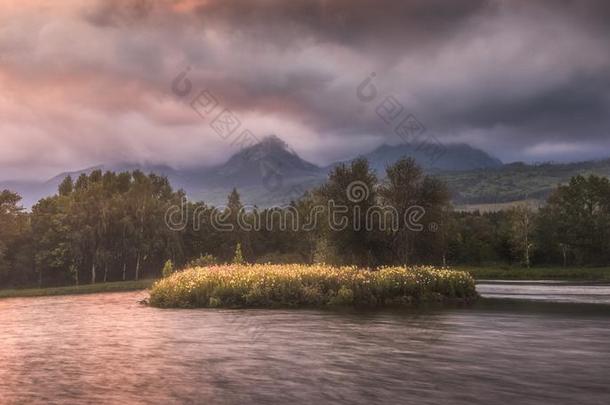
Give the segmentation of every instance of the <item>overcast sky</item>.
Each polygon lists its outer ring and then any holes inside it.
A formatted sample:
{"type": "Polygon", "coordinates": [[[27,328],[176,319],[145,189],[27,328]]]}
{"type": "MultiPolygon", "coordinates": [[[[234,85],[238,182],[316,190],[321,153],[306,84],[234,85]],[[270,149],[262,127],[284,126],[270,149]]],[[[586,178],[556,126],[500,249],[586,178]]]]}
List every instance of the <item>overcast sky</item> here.
{"type": "Polygon", "coordinates": [[[428,132],[444,142],[467,142],[507,161],[567,161],[610,156],[610,1],[428,0],[335,0],[320,1],[280,0],[84,1],[2,0],[0,12],[0,179],[53,176],[59,171],[121,161],[160,163],[178,166],[219,163],[237,150],[232,137],[224,139],[209,125],[215,115],[227,107],[242,124],[234,135],[246,128],[258,137],[275,133],[307,160],[322,164],[364,152],[382,144],[401,141],[375,112],[376,105],[391,95],[424,125],[428,132]],[[200,117],[188,104],[206,88],[218,101],[217,109],[200,117]],[[373,72],[377,97],[368,104],[357,97],[357,87],[373,72]],[[182,96],[172,90],[173,80],[186,69],[191,91],[182,96]]]}

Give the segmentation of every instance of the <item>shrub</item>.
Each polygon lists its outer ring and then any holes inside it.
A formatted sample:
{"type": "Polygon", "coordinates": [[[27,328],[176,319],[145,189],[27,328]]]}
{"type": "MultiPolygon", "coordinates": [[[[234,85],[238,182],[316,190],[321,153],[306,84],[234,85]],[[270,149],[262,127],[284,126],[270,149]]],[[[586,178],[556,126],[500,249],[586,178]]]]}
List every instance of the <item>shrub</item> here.
{"type": "Polygon", "coordinates": [[[274,252],[263,255],[256,259],[256,263],[261,264],[283,264],[304,263],[304,258],[300,254],[296,253],[287,253],[274,252]]]}
{"type": "Polygon", "coordinates": [[[237,243],[235,252],[234,257],[232,263],[238,265],[245,264],[245,261],[242,252],[240,243],[237,243]]]}
{"type": "Polygon", "coordinates": [[[174,266],[172,261],[170,260],[168,260],[164,265],[163,269],[162,270],[162,275],[165,279],[166,278],[170,276],[174,273],[174,266]]]}
{"type": "Polygon", "coordinates": [[[349,267],[335,267],[324,265],[234,265],[228,265],[189,269],[158,281],[151,288],[150,305],[161,307],[291,307],[358,306],[411,305],[423,302],[450,301],[468,301],[477,298],[474,281],[468,273],[430,267],[388,267],[373,271],[349,267]]]}
{"type": "Polygon", "coordinates": [[[215,256],[208,254],[204,255],[201,255],[197,258],[192,260],[188,263],[187,268],[204,267],[215,265],[219,263],[218,259],[215,256]]]}

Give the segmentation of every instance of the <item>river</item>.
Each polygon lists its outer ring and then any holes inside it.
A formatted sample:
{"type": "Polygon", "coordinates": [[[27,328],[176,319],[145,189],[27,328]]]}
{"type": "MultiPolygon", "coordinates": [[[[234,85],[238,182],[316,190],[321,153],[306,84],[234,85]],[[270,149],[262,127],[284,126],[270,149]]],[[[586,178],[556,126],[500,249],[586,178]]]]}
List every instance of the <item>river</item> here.
{"type": "Polygon", "coordinates": [[[485,298],[472,307],[399,311],[232,310],[160,310],[139,304],[146,292],[34,298],[0,299],[0,404],[47,403],[169,404],[174,403],[219,404],[312,404],[317,403],[380,404],[610,404],[610,286],[598,285],[578,285],[563,283],[482,283],[477,287],[485,298]]]}

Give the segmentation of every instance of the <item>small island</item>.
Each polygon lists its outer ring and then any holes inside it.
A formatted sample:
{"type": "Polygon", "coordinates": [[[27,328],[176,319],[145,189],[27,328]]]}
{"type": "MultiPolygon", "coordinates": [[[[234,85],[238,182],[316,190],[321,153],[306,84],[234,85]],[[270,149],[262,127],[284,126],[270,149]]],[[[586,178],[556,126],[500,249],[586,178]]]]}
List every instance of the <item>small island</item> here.
{"type": "Polygon", "coordinates": [[[412,306],[422,303],[438,302],[445,303],[458,303],[471,302],[477,298],[474,279],[466,272],[424,266],[414,267],[385,267],[374,271],[351,266],[347,267],[335,267],[322,264],[308,265],[233,264],[191,268],[171,275],[156,282],[150,290],[150,305],[163,308],[220,308],[330,307],[341,306],[364,307],[412,306]]]}

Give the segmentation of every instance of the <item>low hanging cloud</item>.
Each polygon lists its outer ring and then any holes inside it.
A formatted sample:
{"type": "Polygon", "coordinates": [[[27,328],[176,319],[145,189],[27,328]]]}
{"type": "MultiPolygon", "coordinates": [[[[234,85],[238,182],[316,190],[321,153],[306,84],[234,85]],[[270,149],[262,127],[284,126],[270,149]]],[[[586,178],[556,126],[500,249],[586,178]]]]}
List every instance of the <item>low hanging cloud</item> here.
{"type": "Polygon", "coordinates": [[[321,164],[363,152],[377,145],[399,141],[375,114],[374,106],[363,104],[356,96],[356,87],[373,72],[380,99],[391,94],[443,142],[469,142],[505,160],[564,160],[602,157],[609,146],[610,124],[610,24],[610,3],[603,0],[504,1],[498,0],[442,1],[438,0],[232,1],[213,0],[60,2],[52,7],[45,1],[8,1],[0,5],[0,106],[0,178],[49,176],[57,171],[122,161],[150,162],[176,166],[209,165],[223,161],[236,148],[224,140],[171,89],[172,80],[187,68],[194,93],[207,88],[257,136],[275,133],[306,158],[321,164]]]}

